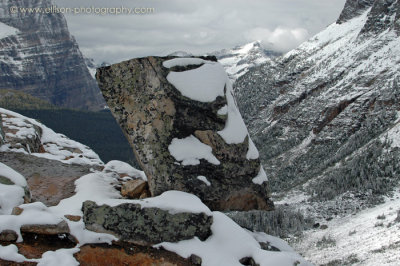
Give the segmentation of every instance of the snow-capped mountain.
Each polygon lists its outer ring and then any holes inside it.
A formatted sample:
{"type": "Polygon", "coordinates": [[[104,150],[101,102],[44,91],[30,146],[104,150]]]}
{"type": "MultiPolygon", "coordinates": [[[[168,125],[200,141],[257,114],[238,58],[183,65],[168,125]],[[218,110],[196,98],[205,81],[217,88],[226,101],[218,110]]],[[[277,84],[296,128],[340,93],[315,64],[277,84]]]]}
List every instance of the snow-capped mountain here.
{"type": "Polygon", "coordinates": [[[250,43],[230,49],[223,49],[223,50],[210,53],[209,55],[215,55],[220,63],[223,65],[232,83],[238,78],[246,73],[252,67],[268,62],[274,62],[270,60],[282,54],[264,49],[260,41],[255,41],[250,43]]]}
{"type": "Polygon", "coordinates": [[[381,209],[386,215],[383,227],[393,225],[397,210],[384,207],[381,203],[396,199],[393,193],[398,190],[400,178],[399,158],[400,104],[400,1],[348,0],[338,21],[294,50],[277,59],[274,63],[267,62],[250,70],[236,81],[235,90],[239,107],[257,146],[261,148],[260,155],[273,189],[277,192],[275,202],[289,204],[316,218],[318,224],[328,224],[328,230],[314,229],[307,237],[304,243],[298,242],[309,259],[318,264],[335,263],[339,265],[348,264],[371,265],[389,265],[399,259],[399,255],[392,255],[398,246],[399,226],[385,230],[373,224],[379,222],[375,216],[381,209]],[[373,244],[365,240],[365,236],[357,236],[367,231],[377,240],[373,244]],[[342,241],[343,234],[359,240],[342,241]],[[365,225],[349,216],[353,214],[355,219],[365,219],[365,225]],[[354,233],[342,231],[349,229],[358,231],[354,233]],[[397,241],[387,235],[395,234],[397,241]],[[343,228],[340,234],[334,227],[343,228]],[[335,252],[348,249],[349,252],[335,252]]]}
{"type": "Polygon", "coordinates": [[[94,110],[99,110],[105,105],[95,81],[90,75],[76,41],[69,33],[66,21],[63,14],[27,13],[20,12],[13,15],[10,10],[11,7],[37,8],[52,7],[52,0],[22,1],[12,0],[0,1],[0,89],[11,89],[20,90],[33,96],[46,100],[52,104],[65,107],[94,110]]]}

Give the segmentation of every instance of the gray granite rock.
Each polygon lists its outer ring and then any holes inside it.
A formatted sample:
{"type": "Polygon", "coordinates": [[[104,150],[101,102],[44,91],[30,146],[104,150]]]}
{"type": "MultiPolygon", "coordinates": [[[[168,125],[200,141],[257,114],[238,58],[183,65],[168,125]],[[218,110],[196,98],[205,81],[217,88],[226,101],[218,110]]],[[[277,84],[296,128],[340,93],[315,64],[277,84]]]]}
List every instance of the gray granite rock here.
{"type": "MultiPolygon", "coordinates": [[[[268,210],[273,209],[273,203],[269,200],[268,183],[256,184],[251,180],[258,175],[261,166],[259,159],[245,159],[249,148],[249,140],[247,136],[242,143],[234,144],[228,144],[217,132],[224,129],[227,121],[227,115],[218,114],[219,110],[227,104],[226,87],[224,96],[218,96],[213,102],[202,102],[183,96],[180,91],[167,81],[167,75],[171,72],[182,72],[192,70],[202,66],[200,65],[177,66],[170,68],[163,67],[163,62],[175,57],[150,57],[134,59],[98,69],[96,76],[104,97],[117,121],[131,145],[139,163],[148,177],[149,187],[152,196],[156,196],[167,190],[179,190],[194,194],[213,210],[242,210],[259,209],[268,210]],[[168,149],[173,139],[183,139],[190,136],[194,136],[202,143],[212,148],[212,153],[221,164],[217,165],[201,158],[198,165],[184,165],[177,162],[168,149]],[[206,177],[210,185],[198,179],[199,175],[206,177]]],[[[216,57],[203,57],[209,61],[216,61],[216,57]]]]}
{"type": "Polygon", "coordinates": [[[87,229],[97,232],[110,233],[120,238],[120,240],[146,246],[164,242],[176,242],[197,237],[202,240],[207,239],[211,234],[212,217],[202,213],[182,213],[172,214],[165,210],[157,208],[143,208],[138,204],[123,204],[113,207],[106,205],[98,206],[94,201],[85,201],[82,206],[83,216],[83,220],[87,229]]]}

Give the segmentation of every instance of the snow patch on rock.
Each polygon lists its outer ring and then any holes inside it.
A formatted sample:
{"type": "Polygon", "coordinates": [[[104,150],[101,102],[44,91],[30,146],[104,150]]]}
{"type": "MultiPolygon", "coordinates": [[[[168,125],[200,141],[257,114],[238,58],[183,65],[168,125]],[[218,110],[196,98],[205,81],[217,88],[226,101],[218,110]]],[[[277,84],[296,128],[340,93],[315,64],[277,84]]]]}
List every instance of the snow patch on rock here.
{"type": "Polygon", "coordinates": [[[167,68],[171,68],[177,66],[183,66],[196,65],[200,65],[210,61],[207,61],[200,58],[177,58],[169,60],[163,62],[163,66],[167,68]]]}
{"type": "MultiPolygon", "coordinates": [[[[224,69],[221,64],[217,63],[218,62],[205,61],[205,64],[195,69],[182,72],[170,72],[167,77],[168,82],[172,84],[177,89],[181,92],[183,96],[190,98],[190,99],[202,102],[211,102],[215,101],[218,96],[224,96],[224,91],[226,78],[226,74],[224,69]]],[[[176,59],[176,60],[181,60],[185,58],[176,59]]]]}
{"type": "Polygon", "coordinates": [[[198,176],[197,179],[203,182],[208,186],[211,186],[211,184],[208,179],[204,176],[198,176]]]}
{"type": "Polygon", "coordinates": [[[228,116],[225,127],[222,131],[218,131],[218,134],[223,138],[226,143],[231,144],[238,144],[243,142],[246,136],[248,136],[248,132],[245,124],[239,111],[236,103],[233,96],[233,91],[232,86],[230,81],[226,77],[226,89],[227,87],[226,95],[228,108],[227,113],[228,111],[228,116]]]}
{"type": "Polygon", "coordinates": [[[162,247],[179,255],[185,258],[189,258],[193,254],[202,258],[202,265],[207,266],[214,266],[225,265],[238,266],[243,265],[238,261],[246,257],[252,257],[259,265],[294,265],[296,261],[300,263],[296,265],[311,265],[294,252],[289,252],[285,251],[279,252],[266,251],[261,249],[260,245],[252,235],[235,223],[223,213],[219,212],[213,212],[213,224],[211,228],[213,234],[206,241],[201,241],[196,237],[190,240],[186,240],[175,243],[164,242],[154,246],[158,248],[162,247]]]}
{"type": "Polygon", "coordinates": [[[212,148],[202,142],[192,135],[191,136],[181,139],[174,138],[168,148],[170,153],[176,160],[181,162],[183,166],[184,165],[196,165],[200,164],[200,159],[204,159],[211,163],[215,165],[219,165],[220,161],[212,154],[212,148]]]}
{"type": "Polygon", "coordinates": [[[268,181],[268,178],[262,166],[261,165],[258,175],[254,178],[252,180],[253,183],[261,185],[264,182],[268,181]]]}

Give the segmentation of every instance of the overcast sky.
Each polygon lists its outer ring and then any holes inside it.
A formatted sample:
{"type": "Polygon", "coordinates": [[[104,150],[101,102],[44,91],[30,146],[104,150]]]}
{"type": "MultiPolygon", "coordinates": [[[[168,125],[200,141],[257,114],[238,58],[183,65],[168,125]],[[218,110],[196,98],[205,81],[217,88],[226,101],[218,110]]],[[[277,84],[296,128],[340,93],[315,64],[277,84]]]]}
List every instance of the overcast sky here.
{"type": "Polygon", "coordinates": [[[107,7],[116,8],[123,6],[127,8],[144,7],[154,8],[154,13],[145,15],[123,15],[65,14],[71,34],[75,36],[83,53],[98,63],[104,61],[112,63],[132,58],[153,55],[166,55],[175,51],[184,51],[199,54],[237,46],[256,40],[261,40],[265,47],[272,50],[284,52],[294,48],[335,21],[338,17],[346,0],[143,0],[139,1],[121,0],[54,0],[58,7],[90,7],[103,8],[107,7]]]}

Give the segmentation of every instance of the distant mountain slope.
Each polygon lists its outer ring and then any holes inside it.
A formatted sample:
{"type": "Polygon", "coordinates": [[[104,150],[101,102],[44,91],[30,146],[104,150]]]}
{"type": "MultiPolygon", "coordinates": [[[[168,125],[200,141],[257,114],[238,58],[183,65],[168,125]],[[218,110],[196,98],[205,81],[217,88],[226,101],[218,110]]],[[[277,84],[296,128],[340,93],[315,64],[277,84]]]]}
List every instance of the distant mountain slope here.
{"type": "Polygon", "coordinates": [[[282,54],[264,49],[260,41],[255,41],[250,43],[230,49],[224,49],[220,51],[209,53],[211,55],[215,55],[220,63],[223,65],[231,80],[233,82],[238,78],[246,73],[250,68],[261,64],[267,62],[272,62],[271,58],[272,59],[282,54]]]}
{"type": "Polygon", "coordinates": [[[66,21],[62,14],[46,14],[32,12],[11,14],[10,7],[14,6],[18,8],[43,8],[52,6],[51,0],[18,1],[14,0],[0,1],[0,27],[1,31],[0,38],[0,89],[12,89],[19,90],[59,106],[88,110],[100,110],[105,105],[96,83],[86,67],[83,57],[75,40],[69,33],[66,21]]]}
{"type": "Polygon", "coordinates": [[[52,109],[57,107],[44,100],[35,97],[25,93],[21,91],[2,89],[0,89],[0,107],[8,109],[19,109],[17,108],[26,109],[52,109]]]}
{"type": "Polygon", "coordinates": [[[292,210],[300,210],[306,216],[315,218],[315,229],[304,232],[305,238],[295,239],[297,250],[317,265],[397,265],[400,258],[399,252],[398,197],[400,172],[400,0],[348,0],[338,21],[327,28],[296,49],[277,59],[273,64],[269,62],[252,69],[236,81],[235,90],[239,107],[252,135],[253,140],[259,148],[264,167],[275,195],[274,200],[277,206],[283,205],[292,210]]]}
{"type": "Polygon", "coordinates": [[[397,149],[391,142],[397,143],[398,136],[396,128],[400,126],[398,116],[400,93],[400,43],[399,32],[400,1],[390,1],[361,1],[365,4],[359,6],[360,10],[354,10],[354,5],[346,4],[339,23],[335,23],[299,47],[277,60],[276,64],[267,63],[251,70],[236,82],[236,91],[239,107],[253,134],[257,146],[261,147],[261,155],[276,190],[292,188],[319,177],[318,181],[307,185],[308,194],[320,199],[331,199],[348,190],[360,193],[369,193],[369,199],[387,192],[393,184],[399,180],[399,170],[395,153],[397,149]],[[347,7],[360,15],[353,17],[344,14],[348,14],[347,7]]]}

